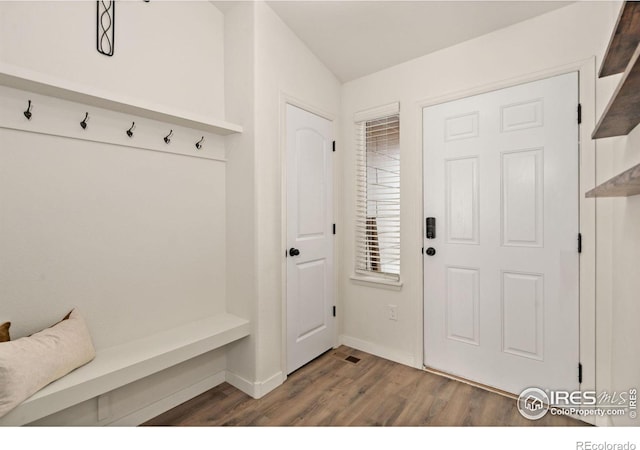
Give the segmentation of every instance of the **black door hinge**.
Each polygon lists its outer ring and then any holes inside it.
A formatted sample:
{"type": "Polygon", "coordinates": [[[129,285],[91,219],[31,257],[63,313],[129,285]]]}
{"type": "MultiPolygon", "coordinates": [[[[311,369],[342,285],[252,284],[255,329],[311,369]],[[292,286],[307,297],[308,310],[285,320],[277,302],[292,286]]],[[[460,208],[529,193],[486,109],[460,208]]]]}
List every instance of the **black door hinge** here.
{"type": "Polygon", "coordinates": [[[336,150],[336,143],[335,139],[332,143],[332,151],[335,152],[336,150]]]}
{"type": "Polygon", "coordinates": [[[580,362],[578,365],[578,379],[579,383],[582,383],[583,378],[582,373],[583,373],[582,369],[582,365],[580,362]]]}
{"type": "Polygon", "coordinates": [[[581,253],[582,251],[582,236],[580,232],[578,235],[578,253],[581,253]]]}
{"type": "Polygon", "coordinates": [[[333,235],[337,234],[336,233],[336,224],[334,223],[332,228],[333,232],[333,235]]]}
{"type": "Polygon", "coordinates": [[[332,311],[333,317],[336,317],[336,306],[333,306],[332,311]]]}
{"type": "Polygon", "coordinates": [[[424,254],[424,247],[422,247],[422,254],[424,254]]]}
{"type": "Polygon", "coordinates": [[[578,124],[581,124],[582,120],[582,109],[581,104],[578,104],[577,112],[578,116],[577,121],[578,119],[578,124]]]}

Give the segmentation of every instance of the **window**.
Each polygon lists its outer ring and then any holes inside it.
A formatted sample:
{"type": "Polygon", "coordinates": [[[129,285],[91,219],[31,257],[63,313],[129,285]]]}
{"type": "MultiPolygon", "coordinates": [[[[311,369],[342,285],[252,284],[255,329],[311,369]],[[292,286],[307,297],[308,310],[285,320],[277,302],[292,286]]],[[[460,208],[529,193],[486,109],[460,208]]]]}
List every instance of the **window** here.
{"type": "Polygon", "coordinates": [[[399,106],[398,103],[356,115],[357,145],[357,176],[356,237],[355,268],[356,274],[376,277],[399,281],[400,275],[400,151],[399,128],[399,106]]]}

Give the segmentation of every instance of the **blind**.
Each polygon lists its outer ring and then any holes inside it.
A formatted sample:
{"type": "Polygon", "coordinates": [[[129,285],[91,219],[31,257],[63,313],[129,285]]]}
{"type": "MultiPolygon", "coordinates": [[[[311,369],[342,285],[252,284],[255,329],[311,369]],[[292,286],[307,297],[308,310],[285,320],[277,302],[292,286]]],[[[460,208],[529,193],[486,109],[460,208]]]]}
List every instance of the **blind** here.
{"type": "Polygon", "coordinates": [[[355,267],[356,273],[399,280],[400,268],[400,157],[399,134],[399,113],[380,118],[360,121],[356,124],[357,160],[357,173],[356,238],[355,267]]]}

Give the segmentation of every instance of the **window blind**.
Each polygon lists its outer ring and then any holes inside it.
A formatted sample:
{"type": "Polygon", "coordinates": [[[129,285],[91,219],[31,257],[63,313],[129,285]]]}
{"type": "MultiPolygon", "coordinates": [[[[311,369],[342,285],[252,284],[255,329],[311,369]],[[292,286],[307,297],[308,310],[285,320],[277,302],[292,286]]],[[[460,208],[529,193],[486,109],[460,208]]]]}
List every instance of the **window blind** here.
{"type": "Polygon", "coordinates": [[[399,133],[399,113],[379,118],[357,122],[356,151],[357,177],[356,234],[355,271],[359,274],[399,280],[400,270],[400,156],[399,133]]]}

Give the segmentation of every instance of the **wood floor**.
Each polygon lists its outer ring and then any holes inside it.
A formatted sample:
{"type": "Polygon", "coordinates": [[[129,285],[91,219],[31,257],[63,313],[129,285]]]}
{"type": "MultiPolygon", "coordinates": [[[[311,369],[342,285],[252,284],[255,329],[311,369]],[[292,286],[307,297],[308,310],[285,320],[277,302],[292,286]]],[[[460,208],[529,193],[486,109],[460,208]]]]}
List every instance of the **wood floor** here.
{"type": "Polygon", "coordinates": [[[151,420],[143,425],[172,426],[578,426],[587,424],[570,418],[547,415],[540,420],[531,421],[519,415],[515,400],[437,375],[405,366],[343,346],[323,355],[290,375],[285,383],[261,399],[256,400],[228,384],[224,383],[177,407],[151,420]],[[348,356],[359,358],[357,363],[345,361],[348,356]]]}

